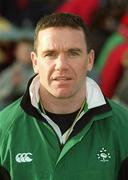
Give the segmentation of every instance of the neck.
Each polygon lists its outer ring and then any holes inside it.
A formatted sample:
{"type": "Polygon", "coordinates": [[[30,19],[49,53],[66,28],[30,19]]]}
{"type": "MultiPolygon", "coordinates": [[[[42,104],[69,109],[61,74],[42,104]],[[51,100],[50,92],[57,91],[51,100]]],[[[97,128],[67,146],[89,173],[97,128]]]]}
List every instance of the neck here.
{"type": "Polygon", "coordinates": [[[52,113],[61,114],[65,114],[74,112],[81,108],[82,105],[85,100],[86,100],[85,89],[83,89],[85,90],[81,92],[77,95],[69,98],[57,98],[48,93],[45,92],[45,93],[40,90],[40,98],[41,104],[43,107],[43,108],[52,113]]]}

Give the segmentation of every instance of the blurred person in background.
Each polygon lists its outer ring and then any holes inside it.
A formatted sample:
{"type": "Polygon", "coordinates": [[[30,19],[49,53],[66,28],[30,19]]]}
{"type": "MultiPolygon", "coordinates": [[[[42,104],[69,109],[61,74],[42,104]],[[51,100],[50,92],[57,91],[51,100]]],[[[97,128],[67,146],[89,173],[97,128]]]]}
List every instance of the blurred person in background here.
{"type": "Polygon", "coordinates": [[[6,65],[4,64],[6,64],[6,60],[7,58],[6,53],[3,49],[2,44],[1,46],[1,41],[0,44],[0,72],[4,69],[6,65]]]}
{"type": "Polygon", "coordinates": [[[43,16],[37,24],[34,39],[34,49],[31,53],[31,57],[34,71],[36,75],[30,79],[26,90],[23,96],[6,108],[0,112],[0,164],[8,170],[11,176],[12,180],[52,180],[81,180],[85,179],[90,180],[117,180],[118,172],[122,163],[128,156],[128,112],[125,108],[106,98],[95,81],[87,76],[87,72],[92,70],[94,62],[94,51],[91,46],[89,30],[80,17],[69,13],[55,13],[47,16],[43,16]]]}
{"type": "Polygon", "coordinates": [[[28,80],[33,74],[34,73],[32,68],[31,61],[30,53],[32,49],[32,40],[26,39],[22,39],[16,43],[16,48],[15,46],[14,53],[15,59],[12,64],[3,70],[0,74],[0,106],[1,110],[3,108],[22,95],[24,91],[28,80]]]}
{"type": "Polygon", "coordinates": [[[114,49],[118,45],[124,42],[124,44],[126,40],[127,42],[128,36],[128,14],[126,13],[124,13],[120,19],[118,24],[117,27],[108,37],[102,45],[102,47],[99,52],[97,58],[96,56],[95,68],[97,72],[98,76],[100,76],[100,74],[105,65],[107,61],[107,59],[110,54],[114,49]]]}
{"type": "Polygon", "coordinates": [[[126,105],[128,104],[127,99],[127,75],[127,67],[128,55],[127,57],[128,51],[128,14],[125,14],[121,19],[120,24],[118,28],[118,31],[111,36],[106,43],[105,46],[101,52],[101,59],[98,59],[101,61],[97,62],[97,63],[95,67],[98,67],[98,65],[100,70],[99,77],[99,84],[104,94],[109,98],[113,98],[126,105]],[[103,55],[104,53],[104,57],[103,55]]]}
{"type": "Polygon", "coordinates": [[[0,72],[4,70],[4,68],[5,68],[11,64],[12,62],[13,56],[14,58],[13,53],[14,45],[15,43],[13,42],[14,38],[14,33],[16,37],[16,31],[15,33],[14,28],[11,22],[6,19],[0,15],[0,72]]]}
{"type": "Polygon", "coordinates": [[[64,2],[57,7],[56,12],[67,12],[75,14],[80,16],[88,26],[89,27],[91,28],[92,24],[92,18],[95,13],[99,8],[100,6],[100,0],[88,0],[90,1],[84,0],[65,0],[64,2]]]}
{"type": "Polygon", "coordinates": [[[124,9],[122,9],[119,7],[115,5],[114,7],[109,6],[101,7],[95,13],[92,19],[92,26],[91,31],[93,36],[92,37],[93,45],[95,49],[96,57],[95,64],[96,64],[99,54],[101,54],[103,48],[106,43],[110,38],[117,30],[119,22],[119,20],[123,13],[124,9]]]}
{"type": "Polygon", "coordinates": [[[123,72],[120,80],[117,86],[114,94],[113,99],[127,107],[128,107],[128,48],[127,51],[126,50],[123,56],[123,59],[121,63],[121,64],[123,68],[123,72]]]}
{"type": "Polygon", "coordinates": [[[13,54],[16,42],[12,40],[9,39],[4,41],[2,40],[0,40],[0,75],[2,71],[8,67],[13,63],[15,57],[14,56],[14,52],[13,54]]]}
{"type": "MultiPolygon", "coordinates": [[[[97,64],[99,64],[99,56],[101,56],[103,50],[101,49],[104,49],[104,51],[107,51],[106,45],[106,41],[108,41],[112,35],[110,34],[112,34],[117,30],[118,18],[122,12],[122,10],[115,6],[113,7],[114,6],[110,7],[106,6],[104,7],[100,7],[95,13],[92,19],[92,25],[91,32],[92,34],[91,41],[93,45],[95,52],[95,63],[92,71],[88,74],[89,76],[90,77],[96,80],[96,82],[99,82],[99,76],[100,72],[97,64]],[[117,11],[116,13],[114,12],[117,11]],[[105,49],[104,47],[105,45],[105,49]]],[[[102,56],[101,61],[102,63],[104,60],[102,56]]],[[[109,44],[108,47],[109,48],[110,48],[109,44]]],[[[113,44],[113,41],[112,42],[113,44]]],[[[107,55],[107,52],[106,53],[107,55]]]]}
{"type": "Polygon", "coordinates": [[[121,44],[120,44],[115,47],[109,55],[99,77],[99,84],[104,94],[109,98],[113,98],[115,96],[116,90],[123,76],[123,74],[125,71],[124,65],[123,64],[124,58],[124,54],[127,53],[128,49],[128,43],[126,42],[121,44]]]}

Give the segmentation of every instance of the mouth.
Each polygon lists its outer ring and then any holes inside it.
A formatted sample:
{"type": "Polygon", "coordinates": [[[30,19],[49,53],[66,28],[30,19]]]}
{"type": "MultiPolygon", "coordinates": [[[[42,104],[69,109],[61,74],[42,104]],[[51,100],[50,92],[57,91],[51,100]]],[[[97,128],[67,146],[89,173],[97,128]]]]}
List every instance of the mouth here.
{"type": "Polygon", "coordinates": [[[55,81],[68,81],[73,79],[71,77],[63,76],[56,76],[58,77],[53,77],[52,80],[55,81]]]}

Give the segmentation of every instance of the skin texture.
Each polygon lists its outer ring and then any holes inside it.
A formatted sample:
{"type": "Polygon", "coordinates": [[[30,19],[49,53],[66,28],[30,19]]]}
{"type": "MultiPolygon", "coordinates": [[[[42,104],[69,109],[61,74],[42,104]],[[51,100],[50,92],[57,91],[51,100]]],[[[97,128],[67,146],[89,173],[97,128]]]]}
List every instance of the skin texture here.
{"type": "Polygon", "coordinates": [[[52,27],[39,31],[38,38],[37,49],[37,53],[31,51],[31,56],[33,67],[35,72],[39,74],[40,82],[40,95],[42,103],[45,108],[51,112],[56,113],[69,113],[79,109],[83,101],[86,97],[86,75],[88,70],[89,72],[92,68],[94,59],[94,51],[92,50],[87,54],[87,48],[85,38],[82,29],[75,29],[68,27],[52,27]]]}

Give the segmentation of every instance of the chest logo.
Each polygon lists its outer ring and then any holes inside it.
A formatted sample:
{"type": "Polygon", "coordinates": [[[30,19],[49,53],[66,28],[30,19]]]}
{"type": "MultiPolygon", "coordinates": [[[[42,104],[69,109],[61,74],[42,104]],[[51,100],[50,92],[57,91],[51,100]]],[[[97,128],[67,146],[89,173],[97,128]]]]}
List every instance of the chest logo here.
{"type": "Polygon", "coordinates": [[[102,148],[97,155],[98,159],[102,162],[108,162],[110,160],[111,156],[109,152],[104,148],[102,148]]]}
{"type": "Polygon", "coordinates": [[[34,160],[32,158],[32,153],[28,152],[29,153],[18,153],[15,158],[18,163],[32,162],[30,161],[34,160]]]}

